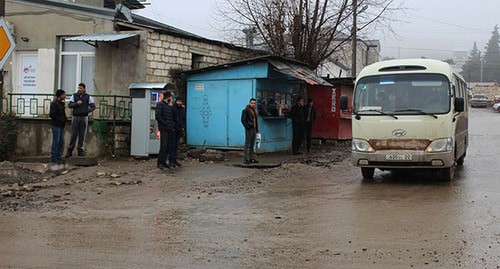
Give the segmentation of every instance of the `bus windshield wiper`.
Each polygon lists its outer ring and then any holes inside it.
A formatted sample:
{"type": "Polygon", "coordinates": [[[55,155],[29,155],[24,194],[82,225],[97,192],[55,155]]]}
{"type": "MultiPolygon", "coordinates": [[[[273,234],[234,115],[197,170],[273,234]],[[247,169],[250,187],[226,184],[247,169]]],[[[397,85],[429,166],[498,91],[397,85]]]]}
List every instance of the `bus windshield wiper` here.
{"type": "Polygon", "coordinates": [[[393,118],[398,119],[398,117],[393,114],[386,113],[379,110],[373,109],[366,109],[368,110],[364,110],[358,111],[357,115],[360,115],[360,112],[376,112],[382,115],[393,117],[393,118]]]}
{"type": "Polygon", "coordinates": [[[432,117],[436,119],[438,118],[435,114],[426,112],[421,110],[422,109],[401,109],[399,110],[394,111],[397,112],[416,112],[422,115],[427,115],[432,117]]]}

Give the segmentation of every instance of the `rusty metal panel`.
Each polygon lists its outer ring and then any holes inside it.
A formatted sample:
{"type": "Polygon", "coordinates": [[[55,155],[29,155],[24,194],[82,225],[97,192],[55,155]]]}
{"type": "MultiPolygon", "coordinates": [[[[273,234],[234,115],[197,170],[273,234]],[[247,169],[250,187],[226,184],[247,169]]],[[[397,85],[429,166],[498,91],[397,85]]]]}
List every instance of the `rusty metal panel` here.
{"type": "Polygon", "coordinates": [[[430,142],[428,139],[372,139],[369,141],[375,150],[425,150],[430,142]]]}

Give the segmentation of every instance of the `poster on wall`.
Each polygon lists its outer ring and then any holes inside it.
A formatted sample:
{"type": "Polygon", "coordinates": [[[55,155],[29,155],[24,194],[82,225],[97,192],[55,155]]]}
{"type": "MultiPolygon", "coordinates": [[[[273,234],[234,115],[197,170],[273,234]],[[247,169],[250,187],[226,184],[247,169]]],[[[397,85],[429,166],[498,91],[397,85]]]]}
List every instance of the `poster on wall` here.
{"type": "Polygon", "coordinates": [[[24,93],[33,93],[37,92],[37,54],[25,54],[20,56],[20,68],[19,72],[20,76],[20,91],[24,93]]]}
{"type": "Polygon", "coordinates": [[[331,111],[332,113],[336,112],[336,88],[334,88],[332,89],[331,102],[331,111]]]}

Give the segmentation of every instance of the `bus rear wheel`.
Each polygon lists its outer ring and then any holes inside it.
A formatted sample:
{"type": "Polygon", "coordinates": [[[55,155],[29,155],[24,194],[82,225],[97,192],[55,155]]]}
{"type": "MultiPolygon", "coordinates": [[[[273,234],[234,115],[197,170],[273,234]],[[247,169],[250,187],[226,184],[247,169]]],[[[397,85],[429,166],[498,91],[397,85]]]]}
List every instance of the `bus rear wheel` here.
{"type": "Polygon", "coordinates": [[[363,179],[368,180],[374,179],[373,178],[375,168],[372,168],[362,167],[361,170],[363,178],[363,179]]]}

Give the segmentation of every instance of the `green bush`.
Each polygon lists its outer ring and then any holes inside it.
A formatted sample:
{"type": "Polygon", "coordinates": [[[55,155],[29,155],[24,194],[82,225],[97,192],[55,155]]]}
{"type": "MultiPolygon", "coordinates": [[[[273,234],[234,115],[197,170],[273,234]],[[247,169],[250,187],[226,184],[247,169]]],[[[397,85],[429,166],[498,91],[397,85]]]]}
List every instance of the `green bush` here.
{"type": "Polygon", "coordinates": [[[9,159],[14,153],[16,149],[17,141],[17,133],[18,133],[17,129],[16,118],[10,115],[0,115],[0,161],[4,161],[9,159]]]}

